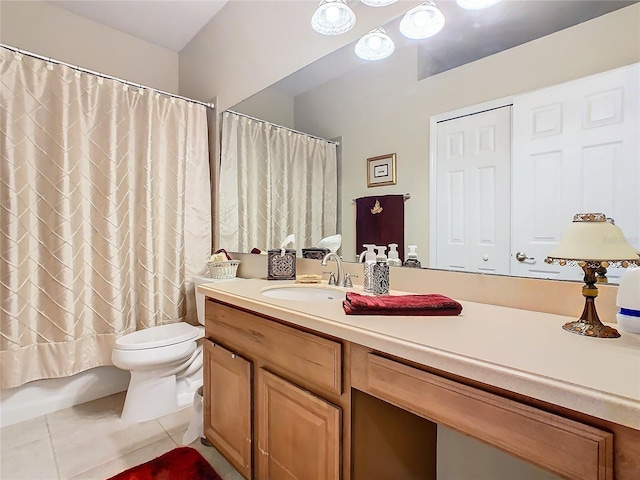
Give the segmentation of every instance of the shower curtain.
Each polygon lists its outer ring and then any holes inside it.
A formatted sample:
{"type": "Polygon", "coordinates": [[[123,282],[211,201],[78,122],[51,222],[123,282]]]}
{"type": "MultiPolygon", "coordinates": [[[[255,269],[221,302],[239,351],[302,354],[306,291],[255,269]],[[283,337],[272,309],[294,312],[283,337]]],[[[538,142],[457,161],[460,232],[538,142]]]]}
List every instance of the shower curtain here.
{"type": "Polygon", "coordinates": [[[297,249],[315,246],[323,237],[335,234],[337,229],[337,167],[336,144],[227,111],[222,116],[221,164],[219,178],[220,246],[231,251],[250,252],[254,247],[263,250],[279,248],[282,241],[290,234],[295,234],[297,249]]]}
{"type": "Polygon", "coordinates": [[[93,367],[111,364],[111,353],[117,336],[154,325],[195,319],[192,274],[202,272],[211,249],[210,190],[206,110],[204,106],[11,51],[3,46],[0,50],[0,226],[0,358],[1,388],[11,388],[36,379],[68,376],[93,367]]]}

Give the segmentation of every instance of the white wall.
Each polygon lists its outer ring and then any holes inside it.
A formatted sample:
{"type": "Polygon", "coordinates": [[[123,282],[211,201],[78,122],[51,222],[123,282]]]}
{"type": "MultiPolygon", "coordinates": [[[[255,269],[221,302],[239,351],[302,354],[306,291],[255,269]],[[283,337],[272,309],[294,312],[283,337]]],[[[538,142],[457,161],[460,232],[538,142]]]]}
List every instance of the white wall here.
{"type": "Polygon", "coordinates": [[[429,243],[429,120],[432,115],[556,84],[640,61],[640,5],[636,4],[609,14],[432,77],[417,82],[417,59],[415,50],[409,48],[398,51],[387,59],[371,64],[295,98],[294,128],[326,138],[342,137],[343,178],[348,179],[342,186],[342,225],[344,258],[353,259],[355,254],[355,209],[352,199],[360,196],[393,193],[411,193],[411,199],[405,202],[405,245],[416,243],[423,266],[428,263],[429,243]],[[397,186],[366,188],[366,158],[393,152],[397,153],[397,186]]]}
{"type": "Polygon", "coordinates": [[[179,93],[178,72],[179,57],[176,53],[87,19],[43,1],[13,1],[1,0],[0,5],[0,43],[8,45],[74,65],[173,93],[179,93]]]}
{"type": "Polygon", "coordinates": [[[237,112],[242,113],[285,127],[294,128],[294,97],[285,94],[274,89],[268,89],[262,93],[255,95],[236,105],[232,109],[237,112]]]}

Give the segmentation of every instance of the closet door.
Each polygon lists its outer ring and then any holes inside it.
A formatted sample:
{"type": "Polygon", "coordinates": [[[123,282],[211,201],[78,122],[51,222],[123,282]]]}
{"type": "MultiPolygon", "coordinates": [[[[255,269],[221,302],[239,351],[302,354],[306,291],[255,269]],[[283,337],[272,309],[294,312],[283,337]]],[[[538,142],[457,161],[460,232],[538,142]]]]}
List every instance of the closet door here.
{"type": "MultiPolygon", "coordinates": [[[[513,106],[513,180],[511,273],[520,276],[580,280],[583,274],[579,268],[561,267],[544,263],[544,258],[558,242],[564,230],[571,223],[574,213],[601,212],[614,219],[627,238],[637,249],[640,245],[640,172],[638,122],[640,70],[636,64],[516,97],[513,106]],[[516,257],[518,251],[527,257],[519,261],[516,257]]],[[[609,268],[608,277],[614,280],[623,272],[609,268]]]]}
{"type": "Polygon", "coordinates": [[[509,274],[511,120],[511,106],[506,106],[440,122],[437,126],[436,183],[436,267],[441,269],[502,274],[509,274]]]}

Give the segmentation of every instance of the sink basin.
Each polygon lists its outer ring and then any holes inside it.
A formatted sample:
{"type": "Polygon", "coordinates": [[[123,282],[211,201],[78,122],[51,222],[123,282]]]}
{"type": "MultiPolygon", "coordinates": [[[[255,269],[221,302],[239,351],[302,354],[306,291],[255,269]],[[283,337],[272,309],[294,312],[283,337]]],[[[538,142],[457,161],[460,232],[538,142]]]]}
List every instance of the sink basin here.
{"type": "Polygon", "coordinates": [[[343,291],[331,288],[318,286],[283,286],[281,287],[271,287],[262,291],[261,294],[268,297],[278,299],[288,300],[311,301],[343,299],[345,295],[343,291]]]}

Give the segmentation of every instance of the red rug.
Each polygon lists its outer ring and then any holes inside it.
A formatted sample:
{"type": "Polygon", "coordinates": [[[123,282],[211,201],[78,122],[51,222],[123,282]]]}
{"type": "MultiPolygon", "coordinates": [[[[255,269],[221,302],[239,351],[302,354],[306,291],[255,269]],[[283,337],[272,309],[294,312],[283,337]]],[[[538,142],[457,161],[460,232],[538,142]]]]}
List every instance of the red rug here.
{"type": "Polygon", "coordinates": [[[190,447],[179,447],[164,454],[150,461],[127,470],[113,477],[107,480],[221,480],[221,478],[206,460],[202,457],[198,451],[190,447]]]}

